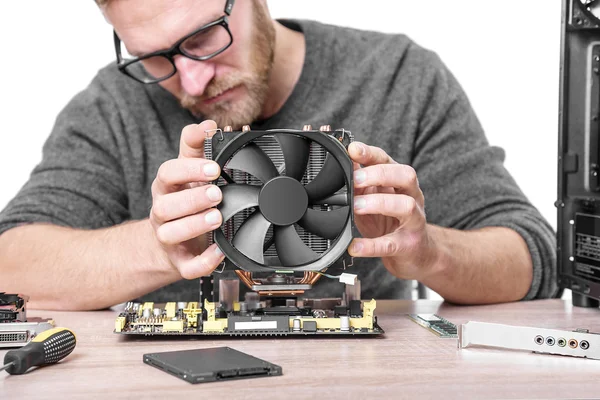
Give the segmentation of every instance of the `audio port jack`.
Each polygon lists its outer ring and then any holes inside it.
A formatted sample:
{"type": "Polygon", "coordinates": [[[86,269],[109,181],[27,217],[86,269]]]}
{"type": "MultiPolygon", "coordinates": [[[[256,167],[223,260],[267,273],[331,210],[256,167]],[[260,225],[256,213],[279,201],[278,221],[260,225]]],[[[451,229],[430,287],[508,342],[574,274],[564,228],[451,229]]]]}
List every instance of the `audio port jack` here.
{"type": "Polygon", "coordinates": [[[555,338],[551,337],[547,337],[546,340],[546,344],[549,346],[553,346],[555,343],[555,338]]]}
{"type": "Polygon", "coordinates": [[[544,338],[542,336],[538,335],[534,338],[534,342],[539,345],[542,345],[544,342],[544,338]]]}
{"type": "Polygon", "coordinates": [[[587,341],[583,340],[582,340],[579,345],[580,345],[580,348],[584,349],[582,350],[587,350],[589,347],[589,343],[587,341]]]}
{"type": "Polygon", "coordinates": [[[568,346],[574,349],[577,348],[578,344],[578,341],[574,339],[570,339],[568,344],[570,345],[568,346]]]}
{"type": "Polygon", "coordinates": [[[559,338],[557,341],[557,345],[560,347],[565,347],[567,343],[566,339],[562,338],[559,338]]]}

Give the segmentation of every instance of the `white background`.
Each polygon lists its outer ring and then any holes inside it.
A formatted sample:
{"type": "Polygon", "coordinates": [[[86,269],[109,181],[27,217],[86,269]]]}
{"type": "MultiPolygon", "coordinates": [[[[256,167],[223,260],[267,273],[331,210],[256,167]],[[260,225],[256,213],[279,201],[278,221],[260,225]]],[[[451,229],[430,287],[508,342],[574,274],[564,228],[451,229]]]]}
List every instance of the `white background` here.
{"type": "MultiPolygon", "coordinates": [[[[556,212],[553,203],[556,197],[556,176],[561,0],[540,2],[509,0],[498,2],[475,0],[391,0],[387,1],[311,0],[269,0],[272,16],[314,19],[336,24],[366,29],[405,33],[422,45],[437,52],[454,73],[467,92],[492,144],[503,147],[507,153],[506,165],[530,200],[537,206],[552,225],[556,228],[556,212]]],[[[91,0],[22,0],[3,2],[0,12],[1,85],[0,110],[0,210],[16,194],[41,156],[41,148],[52,127],[56,115],[75,93],[85,88],[98,69],[113,60],[111,30],[91,0]]]]}

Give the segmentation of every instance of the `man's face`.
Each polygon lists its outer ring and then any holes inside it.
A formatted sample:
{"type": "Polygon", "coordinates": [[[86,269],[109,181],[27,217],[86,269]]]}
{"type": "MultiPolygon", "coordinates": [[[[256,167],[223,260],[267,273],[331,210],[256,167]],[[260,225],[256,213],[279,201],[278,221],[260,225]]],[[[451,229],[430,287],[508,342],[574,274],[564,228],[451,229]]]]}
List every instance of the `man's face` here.
{"type": "MultiPolygon", "coordinates": [[[[265,4],[259,1],[236,1],[229,23],[234,42],[226,51],[211,59],[200,62],[181,56],[174,57],[177,73],[172,77],[159,83],[179,100],[182,105],[196,115],[215,120],[220,127],[230,125],[237,129],[259,117],[267,94],[269,74],[272,66],[275,41],[274,29],[265,4]]],[[[168,48],[180,39],[205,24],[214,21],[223,15],[225,0],[112,0],[103,11],[131,55],[137,56],[168,48]]],[[[153,65],[147,65],[147,70],[151,69],[153,65]]]]}

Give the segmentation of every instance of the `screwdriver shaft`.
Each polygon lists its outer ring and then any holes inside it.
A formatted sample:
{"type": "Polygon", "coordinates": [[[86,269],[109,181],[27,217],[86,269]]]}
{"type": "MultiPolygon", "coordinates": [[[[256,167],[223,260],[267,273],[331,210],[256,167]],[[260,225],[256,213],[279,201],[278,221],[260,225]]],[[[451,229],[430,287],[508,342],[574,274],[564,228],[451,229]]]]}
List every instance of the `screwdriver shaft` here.
{"type": "Polygon", "coordinates": [[[1,367],[0,368],[0,372],[4,370],[9,368],[14,365],[14,362],[11,362],[1,367]]]}

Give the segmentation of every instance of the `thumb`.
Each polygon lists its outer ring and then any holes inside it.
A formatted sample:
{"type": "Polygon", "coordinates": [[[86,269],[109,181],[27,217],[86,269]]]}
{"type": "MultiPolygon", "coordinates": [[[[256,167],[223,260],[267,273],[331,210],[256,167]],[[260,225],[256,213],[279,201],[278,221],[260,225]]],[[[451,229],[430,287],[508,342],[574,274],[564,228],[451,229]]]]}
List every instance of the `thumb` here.
{"type": "Polygon", "coordinates": [[[205,132],[208,130],[213,130],[217,129],[217,124],[211,120],[206,120],[199,124],[191,124],[184,127],[181,134],[180,143],[179,158],[205,158],[204,147],[204,141],[207,136],[211,137],[216,132],[205,132]]]}

